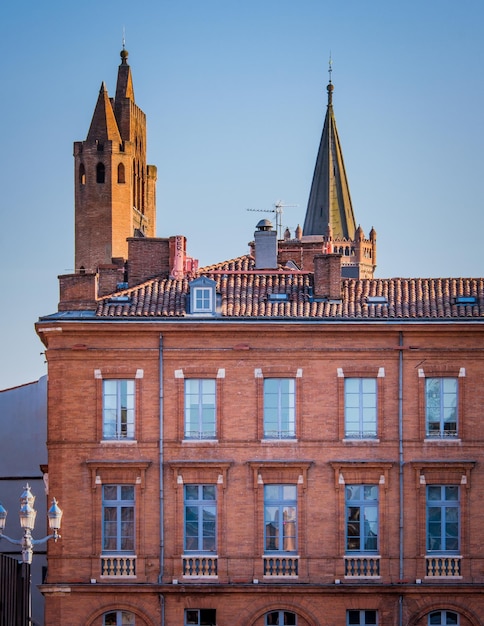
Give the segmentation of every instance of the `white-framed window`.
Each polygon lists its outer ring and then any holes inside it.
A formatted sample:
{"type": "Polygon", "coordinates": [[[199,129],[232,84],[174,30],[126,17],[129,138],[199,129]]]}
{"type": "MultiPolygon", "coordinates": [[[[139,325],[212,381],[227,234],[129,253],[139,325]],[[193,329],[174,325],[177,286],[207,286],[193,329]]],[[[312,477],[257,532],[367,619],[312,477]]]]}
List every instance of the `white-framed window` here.
{"type": "Polygon", "coordinates": [[[134,553],[135,535],[135,489],[134,485],[127,485],[105,484],[102,489],[103,527],[102,545],[103,553],[134,553]]]}
{"type": "Polygon", "coordinates": [[[345,430],[345,438],[362,439],[373,438],[377,437],[377,378],[362,378],[350,377],[344,379],[344,408],[345,430]]]}
{"type": "Polygon", "coordinates": [[[184,435],[185,439],[214,439],[216,436],[216,379],[194,379],[185,379],[184,384],[185,420],[184,421],[184,435]]]}
{"type": "Polygon", "coordinates": [[[427,437],[443,438],[454,437],[458,436],[458,379],[454,377],[429,377],[425,379],[425,399],[426,433],[427,437]]]}
{"type": "Polygon", "coordinates": [[[458,485],[427,485],[426,489],[427,507],[427,553],[449,553],[458,554],[460,549],[460,489],[458,485]]]}
{"type": "Polygon", "coordinates": [[[377,620],[378,615],[376,610],[348,610],[346,622],[347,626],[377,626],[378,623],[377,620]]]}
{"type": "Polygon", "coordinates": [[[283,439],[294,438],[296,435],[296,381],[292,378],[264,378],[264,438],[283,439]]]}
{"type": "Polygon", "coordinates": [[[212,299],[212,289],[207,287],[195,287],[194,290],[194,312],[211,312],[213,308],[212,299]]]}
{"type": "Polygon", "coordinates": [[[185,612],[184,622],[184,626],[216,626],[216,609],[186,609],[185,612]]]}
{"type": "Polygon", "coordinates": [[[111,611],[104,614],[103,617],[103,626],[135,626],[135,615],[128,611],[111,611]]]}
{"type": "Polygon", "coordinates": [[[215,553],[217,549],[217,486],[214,484],[188,484],[184,486],[184,548],[185,552],[208,552],[215,553]]]}
{"type": "Polygon", "coordinates": [[[273,611],[266,613],[265,618],[265,626],[297,626],[297,615],[293,612],[278,610],[280,611],[273,611]]]}
{"type": "Polygon", "coordinates": [[[272,484],[264,485],[264,541],[265,553],[276,552],[290,552],[295,553],[297,550],[297,485],[285,484],[287,485],[272,484]]]}
{"type": "Polygon", "coordinates": [[[103,439],[133,439],[135,426],[135,380],[126,379],[104,379],[102,391],[103,403],[103,439]]]}
{"type": "Polygon", "coordinates": [[[443,610],[441,611],[434,611],[428,615],[428,626],[459,626],[459,616],[456,612],[452,611],[443,610]]]}
{"type": "Polygon", "coordinates": [[[347,485],[345,488],[346,516],[346,553],[378,553],[378,531],[379,525],[378,502],[378,485],[347,485]]]}

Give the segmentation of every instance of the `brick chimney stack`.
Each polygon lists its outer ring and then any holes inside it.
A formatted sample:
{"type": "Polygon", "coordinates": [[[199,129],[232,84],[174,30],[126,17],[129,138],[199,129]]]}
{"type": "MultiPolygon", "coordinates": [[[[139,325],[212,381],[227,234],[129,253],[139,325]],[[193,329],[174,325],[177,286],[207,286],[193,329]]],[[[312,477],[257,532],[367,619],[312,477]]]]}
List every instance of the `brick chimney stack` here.
{"type": "Polygon", "coordinates": [[[342,255],[338,254],[323,254],[314,256],[314,296],[320,298],[341,299],[341,263],[342,255]]]}

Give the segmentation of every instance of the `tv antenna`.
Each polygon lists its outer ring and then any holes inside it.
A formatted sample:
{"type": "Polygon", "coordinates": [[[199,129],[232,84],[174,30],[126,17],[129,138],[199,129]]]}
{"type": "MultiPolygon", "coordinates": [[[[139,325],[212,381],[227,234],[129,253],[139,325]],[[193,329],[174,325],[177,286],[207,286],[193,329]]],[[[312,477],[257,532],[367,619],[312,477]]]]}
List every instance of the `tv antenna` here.
{"type": "Polygon", "coordinates": [[[298,207],[298,204],[285,204],[280,200],[273,204],[274,208],[265,210],[263,209],[247,209],[247,211],[255,212],[270,213],[276,213],[276,230],[278,239],[283,239],[282,230],[282,221],[283,209],[289,207],[298,207]]]}

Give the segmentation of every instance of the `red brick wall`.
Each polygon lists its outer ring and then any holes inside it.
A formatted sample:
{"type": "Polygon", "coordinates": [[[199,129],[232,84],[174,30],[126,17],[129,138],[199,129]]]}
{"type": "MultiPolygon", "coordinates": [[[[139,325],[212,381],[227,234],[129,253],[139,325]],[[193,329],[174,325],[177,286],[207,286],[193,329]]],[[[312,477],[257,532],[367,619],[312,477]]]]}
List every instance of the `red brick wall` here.
{"type": "Polygon", "coordinates": [[[399,596],[403,595],[406,624],[422,626],[430,609],[458,610],[462,626],[480,623],[471,617],[483,615],[484,559],[482,537],[483,434],[481,421],[483,361],[478,346],[482,344],[482,333],[468,326],[417,324],[411,326],[316,324],[215,324],[155,322],[103,323],[56,323],[63,331],[43,334],[48,344],[49,380],[49,489],[64,511],[62,540],[49,546],[49,590],[66,583],[72,589],[66,597],[46,591],[47,615],[62,615],[64,623],[98,624],[100,611],[126,606],[138,607],[138,622],[160,624],[159,593],[164,596],[165,624],[182,624],[184,608],[216,608],[218,625],[262,626],[265,611],[280,609],[296,611],[300,624],[344,624],[346,609],[378,609],[381,624],[396,624],[399,596]],[[130,583],[121,596],[115,592],[120,581],[100,579],[101,487],[99,482],[135,481],[137,509],[137,586],[130,583]],[[425,499],[420,474],[428,481],[456,481],[461,485],[462,579],[425,580],[425,499]],[[299,577],[293,582],[272,583],[263,577],[262,562],[263,502],[261,481],[298,484],[299,577]],[[182,576],[183,488],[182,482],[215,482],[218,486],[218,578],[216,584],[199,584],[182,576]],[[346,482],[379,483],[381,578],[372,581],[344,579],[344,486],[340,482],[340,473],[346,482]],[[461,441],[424,442],[421,368],[429,372],[467,373],[462,378],[461,441]],[[343,441],[342,431],[343,414],[339,368],[347,375],[379,376],[379,441],[343,441]],[[261,368],[263,376],[297,377],[297,441],[260,441],[261,387],[254,370],[261,368]],[[137,443],[101,443],[101,377],[107,377],[133,377],[142,369],[142,377],[137,378],[137,443]],[[186,377],[217,377],[219,433],[217,442],[183,442],[183,381],[178,370],[186,377]],[[158,584],[160,549],[159,419],[160,415],[159,336],[163,335],[163,396],[164,556],[163,585],[158,584]],[[403,366],[404,573],[399,572],[399,357],[403,366]],[[242,352],[235,347],[242,343],[250,347],[242,352]]]}

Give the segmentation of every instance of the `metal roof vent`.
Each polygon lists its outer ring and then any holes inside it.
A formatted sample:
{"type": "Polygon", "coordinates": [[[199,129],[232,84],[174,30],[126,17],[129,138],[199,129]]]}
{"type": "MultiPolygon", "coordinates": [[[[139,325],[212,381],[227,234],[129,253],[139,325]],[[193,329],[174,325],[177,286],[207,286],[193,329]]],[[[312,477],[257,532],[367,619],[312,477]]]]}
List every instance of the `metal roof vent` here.
{"type": "Polygon", "coordinates": [[[260,231],[271,231],[273,227],[272,223],[270,220],[266,219],[261,219],[256,226],[256,228],[260,231]]]}

